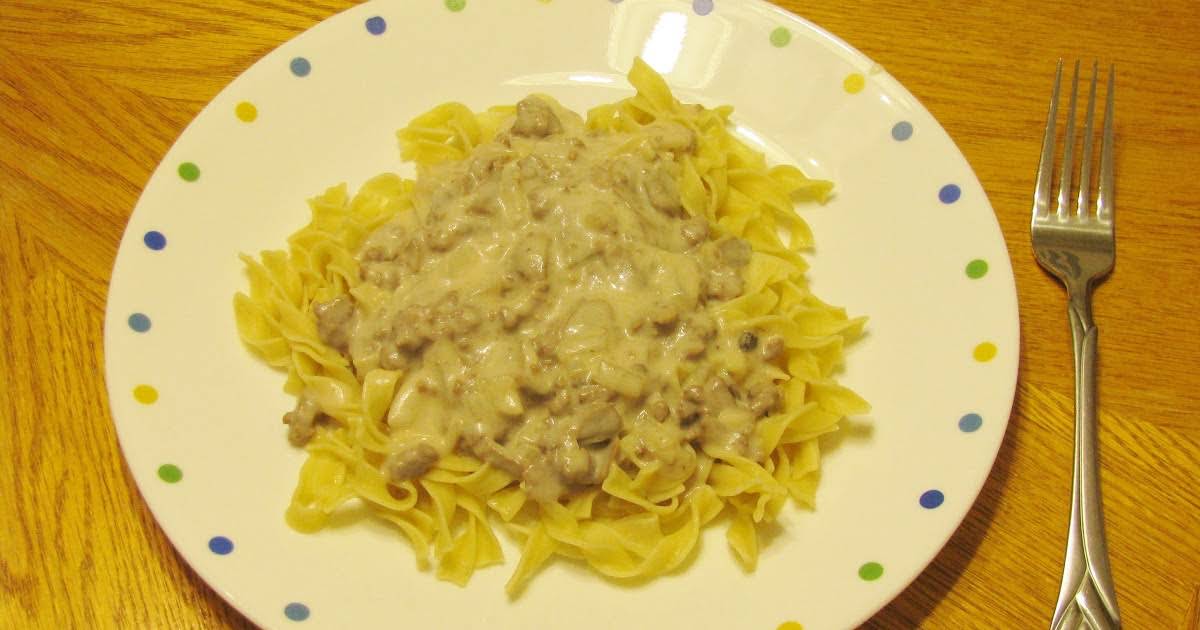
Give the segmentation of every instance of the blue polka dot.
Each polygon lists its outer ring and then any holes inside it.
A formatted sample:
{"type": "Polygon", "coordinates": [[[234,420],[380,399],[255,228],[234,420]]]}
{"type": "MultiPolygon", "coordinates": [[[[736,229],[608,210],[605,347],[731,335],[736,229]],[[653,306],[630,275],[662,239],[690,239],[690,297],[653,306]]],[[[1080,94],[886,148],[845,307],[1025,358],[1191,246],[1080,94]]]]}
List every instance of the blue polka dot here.
{"type": "Polygon", "coordinates": [[[955,184],[947,184],[940,189],[938,195],[940,201],[946,204],[950,204],[955,202],[961,197],[961,189],[955,184]]]}
{"type": "Polygon", "coordinates": [[[922,507],[928,509],[934,509],[940,506],[944,501],[944,495],[940,490],[932,489],[923,493],[920,497],[919,502],[922,507]]]}
{"type": "Polygon", "coordinates": [[[284,609],[284,614],[289,620],[296,621],[305,621],[310,615],[310,609],[305,605],[298,602],[293,602],[286,605],[284,609]]]}
{"type": "Polygon", "coordinates": [[[968,413],[960,418],[958,422],[959,429],[963,432],[968,433],[977,431],[982,426],[982,419],[980,415],[975,413],[968,413]]]}
{"type": "Polygon", "coordinates": [[[907,140],[912,136],[913,130],[912,124],[907,121],[899,121],[892,127],[891,134],[894,139],[898,141],[903,141],[907,140]]]}
{"type": "Polygon", "coordinates": [[[151,322],[148,316],[142,313],[132,313],[128,319],[128,325],[133,331],[141,333],[149,330],[151,326],[151,322]]]}
{"type": "Polygon", "coordinates": [[[166,245],[166,237],[160,232],[152,230],[145,233],[143,239],[144,244],[149,248],[156,251],[164,249],[166,245]]]}
{"type": "Polygon", "coordinates": [[[365,25],[367,31],[373,35],[380,35],[385,32],[387,27],[385,19],[379,16],[375,16],[366,20],[365,25]]]}
{"type": "Polygon", "coordinates": [[[311,71],[311,64],[305,57],[296,57],[291,60],[290,65],[291,72],[296,76],[301,77],[307,76],[311,71]]]}
{"type": "Polygon", "coordinates": [[[227,555],[232,552],[234,546],[232,541],[228,538],[223,536],[214,536],[209,540],[208,545],[209,549],[214,553],[220,555],[227,555]]]}
{"type": "Polygon", "coordinates": [[[713,0],[693,0],[692,6],[695,13],[702,16],[707,15],[713,10],[714,6],[713,0]]]}

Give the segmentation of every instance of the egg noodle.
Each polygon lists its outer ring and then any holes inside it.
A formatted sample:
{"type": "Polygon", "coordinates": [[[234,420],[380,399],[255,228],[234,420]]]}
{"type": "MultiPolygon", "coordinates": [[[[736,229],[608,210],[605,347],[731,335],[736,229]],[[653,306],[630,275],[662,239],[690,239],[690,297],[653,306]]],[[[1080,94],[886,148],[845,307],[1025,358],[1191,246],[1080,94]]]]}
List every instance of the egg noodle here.
{"type": "MultiPolygon", "coordinates": [[[[514,597],[550,558],[559,555],[582,561],[601,574],[616,579],[658,576],[679,569],[694,553],[703,527],[724,514],[729,546],[744,569],[754,570],[759,552],[758,528],[775,520],[788,498],[811,509],[819,474],[818,436],[835,430],[843,417],[868,411],[866,402],[830,377],[842,361],[844,344],[861,334],[864,321],[824,303],[810,293],[800,252],[812,246],[812,234],[794,210],[794,201],[825,201],[833,184],[808,178],[794,166],[774,166],[728,131],[731,107],[706,108],[677,101],[662,78],[638,59],[628,75],[637,95],[590,110],[585,125],[595,131],[632,132],[658,119],[681,123],[696,132],[696,151],[683,157],[678,189],[687,214],[706,218],[712,232],[748,240],[753,253],[743,272],[745,292],[717,307],[718,325],[724,333],[753,329],[781,336],[786,349],[773,363],[783,395],[782,405],[755,425],[754,438],[766,457],[761,463],[732,453],[721,454],[693,471],[687,483],[660,476],[652,463],[632,472],[614,464],[600,486],[553,501],[533,501],[515,477],[468,455],[449,453],[417,479],[394,484],[379,468],[390,443],[386,417],[404,373],[378,368],[357,375],[346,357],[320,340],[312,305],[353,291],[362,283],[355,254],[367,236],[398,213],[411,211],[414,182],[391,174],[376,176],[351,197],[343,184],[310,201],[312,221],[289,238],[287,251],[263,251],[258,259],[243,255],[250,288],[233,299],[240,338],[262,361],[287,372],[286,392],[313,397],[330,420],[312,439],[285,519],[303,533],[320,530],[337,509],[355,498],[402,533],[411,544],[422,571],[434,564],[438,578],[463,585],[476,569],[504,561],[493,525],[501,526],[522,542],[521,558],[506,588],[514,597]]],[[[475,114],[459,103],[446,103],[428,111],[398,132],[403,158],[422,168],[445,161],[466,159],[474,147],[493,138],[515,111],[510,105],[475,114]]]]}

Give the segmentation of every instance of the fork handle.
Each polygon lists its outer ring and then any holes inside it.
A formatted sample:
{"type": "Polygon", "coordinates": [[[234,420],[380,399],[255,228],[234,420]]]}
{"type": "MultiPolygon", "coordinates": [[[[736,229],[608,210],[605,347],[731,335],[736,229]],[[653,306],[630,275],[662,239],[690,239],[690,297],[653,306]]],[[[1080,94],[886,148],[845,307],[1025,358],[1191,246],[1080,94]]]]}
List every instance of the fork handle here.
{"type": "Polygon", "coordinates": [[[1097,455],[1096,372],[1097,330],[1092,319],[1090,299],[1090,286],[1068,287],[1068,314],[1073,337],[1076,384],[1076,421],[1070,526],[1059,597],[1051,625],[1051,630],[1062,630],[1088,627],[1098,630],[1118,630],[1121,626],[1108,558],[1100,491],[1097,455]]]}

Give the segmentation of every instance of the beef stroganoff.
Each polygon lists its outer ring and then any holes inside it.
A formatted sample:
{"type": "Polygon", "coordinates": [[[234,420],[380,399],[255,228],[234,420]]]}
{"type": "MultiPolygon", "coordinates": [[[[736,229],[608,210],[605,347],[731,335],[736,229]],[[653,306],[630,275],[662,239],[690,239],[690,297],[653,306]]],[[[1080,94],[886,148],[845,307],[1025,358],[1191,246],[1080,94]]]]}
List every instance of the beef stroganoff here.
{"type": "Polygon", "coordinates": [[[578,559],[613,579],[654,576],[676,569],[691,555],[703,526],[726,513],[730,546],[743,566],[752,570],[758,555],[757,526],[772,521],[789,498],[811,507],[820,463],[817,436],[835,430],[842,417],[867,411],[866,402],[830,378],[842,361],[842,345],[860,335],[863,323],[809,293],[801,251],[811,246],[811,233],[792,207],[795,201],[824,201],[832,187],[789,166],[772,166],[726,130],[731,109],[681,104],[655,72],[638,60],[629,74],[636,96],[592,109],[584,119],[542,94],[477,114],[456,103],[438,106],[398,132],[403,156],[419,166],[415,181],[385,174],[368,181],[352,198],[342,185],[311,201],[312,222],[289,239],[289,249],[245,257],[251,287],[234,298],[239,331],[247,346],[267,363],[287,371],[286,388],[298,401],[283,417],[291,443],[309,451],[286,518],[300,531],[316,531],[345,502],[359,500],[407,536],[423,569],[433,561],[439,577],[463,585],[475,569],[502,561],[493,525],[503,526],[523,543],[522,557],[507,587],[514,596],[554,554],[578,559]]]}

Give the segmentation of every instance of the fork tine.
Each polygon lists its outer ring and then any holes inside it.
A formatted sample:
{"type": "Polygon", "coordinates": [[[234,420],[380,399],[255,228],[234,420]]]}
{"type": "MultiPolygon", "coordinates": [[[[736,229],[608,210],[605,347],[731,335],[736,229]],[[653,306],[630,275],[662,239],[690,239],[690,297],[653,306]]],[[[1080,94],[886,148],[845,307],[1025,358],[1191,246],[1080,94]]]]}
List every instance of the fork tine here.
{"type": "Polygon", "coordinates": [[[1055,125],[1060,84],[1062,72],[1062,59],[1058,64],[1050,102],[1048,116],[1043,140],[1035,190],[1033,212],[1033,219],[1043,218],[1048,215],[1049,209],[1055,142],[1055,125]]]}
{"type": "Polygon", "coordinates": [[[1098,73],[1098,62],[1094,61],[1086,114],[1081,160],[1081,165],[1079,179],[1079,189],[1076,210],[1080,218],[1086,217],[1089,211],[1091,159],[1093,140],[1093,127],[1096,89],[1098,73]]]}
{"type": "Polygon", "coordinates": [[[1102,221],[1111,221],[1114,213],[1113,188],[1113,135],[1115,65],[1111,65],[1108,79],[1106,104],[1101,151],[1100,180],[1096,203],[1097,213],[1097,218],[1102,221]]]}
{"type": "Polygon", "coordinates": [[[1075,118],[1078,82],[1080,63],[1077,59],[1074,66],[1066,123],[1064,147],[1057,207],[1057,212],[1059,220],[1066,220],[1070,213],[1070,207],[1071,187],[1074,173],[1073,158],[1075,139],[1075,118]]]}

